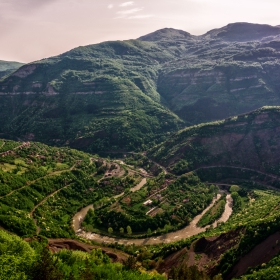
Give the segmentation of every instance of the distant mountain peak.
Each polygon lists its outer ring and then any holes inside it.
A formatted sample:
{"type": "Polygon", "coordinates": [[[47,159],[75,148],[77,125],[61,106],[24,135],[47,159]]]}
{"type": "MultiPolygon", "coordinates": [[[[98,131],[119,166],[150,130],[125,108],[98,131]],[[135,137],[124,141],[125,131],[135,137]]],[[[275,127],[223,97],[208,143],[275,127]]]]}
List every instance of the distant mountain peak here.
{"type": "Polygon", "coordinates": [[[202,36],[205,37],[209,37],[218,38],[229,41],[249,41],[260,40],[265,37],[271,36],[275,36],[280,35],[280,26],[273,26],[265,24],[258,24],[243,22],[239,22],[235,23],[231,23],[221,28],[211,30],[202,36]]]}
{"type": "Polygon", "coordinates": [[[139,37],[138,40],[145,41],[159,41],[168,39],[172,39],[176,40],[181,39],[188,39],[193,37],[191,34],[185,31],[171,28],[165,28],[161,29],[143,36],[139,37]]]}

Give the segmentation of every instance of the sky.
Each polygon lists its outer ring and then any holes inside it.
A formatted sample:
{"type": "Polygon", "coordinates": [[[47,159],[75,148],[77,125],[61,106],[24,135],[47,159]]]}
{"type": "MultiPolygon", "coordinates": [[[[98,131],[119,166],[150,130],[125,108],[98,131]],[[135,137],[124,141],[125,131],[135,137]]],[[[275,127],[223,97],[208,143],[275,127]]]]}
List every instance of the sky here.
{"type": "Polygon", "coordinates": [[[0,0],[0,60],[17,61],[26,63],[52,56],[58,55],[75,47],[98,43],[104,41],[134,39],[165,27],[180,29],[189,32],[194,35],[201,35],[212,29],[221,27],[234,22],[246,22],[275,25],[280,25],[279,13],[280,9],[280,0],[164,0],[137,0],[133,1],[115,0],[0,0]]]}

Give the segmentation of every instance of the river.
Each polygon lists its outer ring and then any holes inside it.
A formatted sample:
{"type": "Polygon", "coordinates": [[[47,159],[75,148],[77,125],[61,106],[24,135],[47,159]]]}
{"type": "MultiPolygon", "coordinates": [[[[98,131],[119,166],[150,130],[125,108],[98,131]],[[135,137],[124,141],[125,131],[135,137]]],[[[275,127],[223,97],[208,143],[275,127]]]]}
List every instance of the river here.
{"type": "MultiPolygon", "coordinates": [[[[86,214],[89,209],[93,209],[93,205],[90,205],[84,208],[75,215],[73,219],[73,225],[76,235],[89,240],[93,240],[100,243],[113,243],[117,242],[121,244],[129,245],[134,244],[139,246],[144,245],[152,245],[164,243],[169,243],[193,236],[205,231],[207,227],[202,228],[195,226],[199,220],[214,204],[222,195],[218,194],[211,203],[202,213],[198,215],[191,221],[189,225],[182,229],[177,231],[168,233],[160,236],[155,237],[141,238],[137,239],[115,238],[93,233],[86,232],[80,229],[80,225],[86,214]]],[[[232,213],[232,197],[228,194],[224,213],[223,214],[220,219],[213,224],[213,227],[216,227],[218,222],[226,222],[229,218],[232,213]]]]}

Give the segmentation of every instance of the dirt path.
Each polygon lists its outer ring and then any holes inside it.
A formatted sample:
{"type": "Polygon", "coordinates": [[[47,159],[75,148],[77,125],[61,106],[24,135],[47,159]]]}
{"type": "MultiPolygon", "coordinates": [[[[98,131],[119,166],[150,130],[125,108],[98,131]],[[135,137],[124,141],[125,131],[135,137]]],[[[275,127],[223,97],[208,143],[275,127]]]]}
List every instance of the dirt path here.
{"type": "MultiPolygon", "coordinates": [[[[221,196],[219,193],[216,198],[214,198],[212,202],[202,213],[198,215],[193,219],[189,225],[182,229],[175,232],[168,233],[164,235],[156,237],[152,237],[140,239],[134,239],[114,238],[93,233],[89,233],[81,230],[78,222],[77,224],[77,219],[80,219],[80,221],[84,218],[83,214],[85,215],[87,211],[90,207],[86,210],[85,208],[80,212],[75,215],[73,222],[74,228],[78,236],[86,239],[93,240],[100,243],[113,243],[118,242],[119,244],[123,244],[128,245],[133,244],[141,246],[142,245],[151,245],[163,243],[168,243],[178,241],[184,238],[190,237],[205,231],[207,228],[200,228],[196,226],[196,225],[199,220],[214,204],[221,196]]],[[[229,216],[230,210],[228,208],[227,213],[228,218],[229,216]]],[[[222,215],[225,222],[226,216],[222,215]]],[[[229,200],[228,207],[230,207],[230,198],[229,200]]]]}
{"type": "Polygon", "coordinates": [[[168,174],[169,173],[166,168],[161,165],[153,160],[151,159],[149,159],[149,160],[159,167],[164,171],[164,174],[168,174]]]}
{"type": "Polygon", "coordinates": [[[1,146],[0,145],[0,149],[4,146],[6,142],[3,140],[3,142],[1,146]]]}
{"type": "Polygon", "coordinates": [[[45,175],[45,176],[38,178],[32,181],[26,182],[28,183],[20,188],[13,190],[9,193],[5,195],[1,196],[0,195],[0,199],[4,198],[13,194],[14,192],[19,191],[25,188],[30,186],[32,184],[39,180],[53,175],[57,175],[65,171],[69,171],[71,169],[67,170],[69,169],[65,170],[59,171],[55,171],[45,175]]]}
{"type": "Polygon", "coordinates": [[[53,196],[60,191],[65,188],[69,186],[70,185],[67,185],[63,187],[50,194],[47,196],[39,203],[33,208],[29,214],[33,220],[37,228],[37,236],[40,232],[40,228],[37,225],[37,221],[33,216],[34,213],[36,209],[40,206],[48,199],[53,196]]]}
{"type": "Polygon", "coordinates": [[[194,172],[201,169],[205,169],[218,168],[230,168],[234,169],[245,170],[254,172],[270,177],[274,179],[280,180],[280,177],[273,174],[270,174],[266,173],[256,170],[250,168],[242,167],[229,166],[223,165],[212,165],[214,166],[210,166],[200,167],[189,172],[194,172]]]}
{"type": "MultiPolygon", "coordinates": [[[[28,146],[28,147],[30,146],[30,142],[22,142],[24,143],[10,150],[5,151],[0,153],[0,156],[5,156],[10,154],[14,151],[18,149],[22,149],[24,147],[28,146]]],[[[1,149],[3,146],[2,144],[2,146],[1,149]]]]}
{"type": "Polygon", "coordinates": [[[139,184],[138,184],[134,187],[130,189],[130,191],[135,192],[139,190],[147,183],[147,179],[145,178],[143,178],[139,184]]]}

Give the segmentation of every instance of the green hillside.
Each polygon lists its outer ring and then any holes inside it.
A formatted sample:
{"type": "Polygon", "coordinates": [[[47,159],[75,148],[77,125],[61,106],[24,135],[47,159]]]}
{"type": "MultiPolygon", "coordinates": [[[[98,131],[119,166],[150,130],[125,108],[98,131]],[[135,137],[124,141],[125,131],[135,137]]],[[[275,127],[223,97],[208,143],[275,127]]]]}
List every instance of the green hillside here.
{"type": "Polygon", "coordinates": [[[150,150],[148,155],[154,158],[159,162],[168,167],[176,173],[182,173],[206,167],[232,167],[250,169],[266,173],[275,174],[279,175],[279,161],[280,155],[278,151],[279,147],[278,131],[280,127],[280,112],[279,107],[264,107],[250,113],[241,115],[216,122],[202,124],[184,129],[173,135],[165,142],[150,150]]]}
{"type": "Polygon", "coordinates": [[[159,61],[165,61],[173,57],[168,52],[164,53],[153,43],[144,44],[138,41],[126,42],[109,42],[101,44],[78,48],[57,57],[41,61],[24,66],[2,83],[1,107],[4,124],[1,128],[1,132],[10,136],[45,142],[50,144],[65,145],[69,144],[73,147],[95,152],[106,150],[129,150],[144,149],[164,139],[169,132],[176,131],[183,122],[165,106],[160,103],[161,98],[156,90],[156,79],[159,65],[159,61]]]}
{"type": "Polygon", "coordinates": [[[67,145],[90,152],[146,150],[185,126],[224,118],[256,109],[262,106],[280,104],[279,91],[280,27],[243,23],[235,23],[219,29],[212,30],[201,36],[195,36],[183,31],[172,29],[163,29],[134,40],[108,42],[76,48],[60,55],[25,65],[0,82],[0,116],[3,121],[0,131],[3,137],[38,141],[53,145],[67,145]]]}
{"type": "MultiPolygon", "coordinates": [[[[36,142],[18,142],[7,140],[0,140],[0,226],[6,230],[28,238],[30,245],[0,230],[2,248],[0,262],[2,268],[1,273],[3,280],[10,273],[16,279],[37,279],[39,273],[54,273],[48,279],[85,279],[99,279],[100,272],[107,279],[115,279],[115,274],[125,279],[165,279],[154,272],[152,274],[143,273],[143,267],[150,272],[154,269],[174,279],[180,279],[178,275],[192,275],[193,279],[221,279],[220,273],[225,277],[238,277],[246,272],[235,272],[240,262],[248,259],[252,250],[258,251],[259,247],[269,246],[274,248],[271,254],[258,257],[252,266],[260,265],[264,262],[270,261],[267,272],[272,273],[278,264],[277,255],[280,249],[276,240],[280,222],[278,210],[280,202],[278,176],[276,171],[246,169],[236,172],[221,166],[214,172],[190,172],[182,176],[170,175],[142,154],[132,154],[123,161],[105,159],[68,148],[55,148],[36,142]],[[103,243],[102,250],[106,250],[105,243],[111,243],[111,251],[106,255],[119,254],[116,249],[124,250],[132,256],[123,264],[110,264],[109,259],[99,251],[91,250],[99,247],[89,241],[87,235],[95,236],[95,242],[103,243]],[[219,222],[215,228],[212,221],[218,221],[229,203],[224,194],[220,199],[213,200],[218,191],[226,191],[233,199],[232,213],[226,222],[219,222]],[[202,211],[203,222],[212,226],[206,230],[199,227],[197,233],[187,237],[183,227],[194,228],[193,221],[202,211]],[[75,229],[75,214],[83,207],[92,205],[93,209],[88,212],[79,230],[75,229]],[[59,250],[63,248],[81,249],[92,254],[59,250]],[[52,255],[44,248],[47,241],[54,252],[60,251],[52,255]],[[230,184],[226,183],[220,188],[222,179],[230,179],[230,184]],[[222,189],[236,182],[239,186],[222,189]],[[28,254],[28,258],[22,253],[18,253],[19,248],[28,254]],[[89,244],[78,243],[77,239],[89,242],[89,244]],[[77,267],[85,267],[84,274],[77,267]],[[149,204],[144,203],[150,198],[149,204]],[[48,266],[53,267],[50,272],[48,266]]],[[[247,119],[249,123],[254,124],[252,131],[258,132],[265,139],[268,129],[277,129],[277,116],[279,112],[279,107],[264,109],[223,122],[221,124],[247,119]],[[273,122],[265,123],[268,115],[273,122]]],[[[208,134],[203,129],[219,124],[207,124],[190,130],[200,129],[201,137],[208,134]]],[[[262,265],[257,269],[259,274],[266,273],[262,265]]]]}
{"type": "Polygon", "coordinates": [[[1,268],[0,275],[0,279],[26,280],[61,279],[75,279],[79,280],[88,279],[120,279],[158,280],[162,280],[166,278],[156,273],[150,274],[146,272],[137,271],[126,264],[112,263],[109,257],[103,253],[101,249],[95,249],[90,252],[63,250],[52,255],[47,248],[47,241],[34,238],[29,244],[16,236],[10,235],[2,230],[0,230],[0,238],[1,242],[0,255],[0,262],[1,268]]]}

